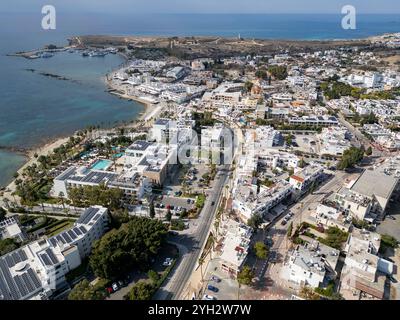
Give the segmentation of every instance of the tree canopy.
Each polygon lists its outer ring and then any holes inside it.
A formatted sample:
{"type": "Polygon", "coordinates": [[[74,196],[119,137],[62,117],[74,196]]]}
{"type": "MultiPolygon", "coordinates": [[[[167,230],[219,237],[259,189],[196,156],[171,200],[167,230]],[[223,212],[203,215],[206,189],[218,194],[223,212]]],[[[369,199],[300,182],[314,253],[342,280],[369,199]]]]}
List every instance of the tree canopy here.
{"type": "Polygon", "coordinates": [[[248,221],[247,223],[250,227],[254,229],[258,229],[263,222],[263,220],[261,216],[257,214],[254,214],[248,221]]]}
{"type": "Polygon", "coordinates": [[[252,282],[255,275],[251,268],[248,266],[244,266],[242,270],[239,273],[237,277],[237,281],[242,285],[247,285],[247,286],[251,285],[252,282]]]}
{"type": "Polygon", "coordinates": [[[68,300],[103,300],[107,297],[107,293],[104,287],[104,281],[100,280],[96,285],[91,285],[87,279],[84,279],[76,285],[75,286],[71,291],[68,296],[68,300]]]}
{"type": "Polygon", "coordinates": [[[286,79],[288,75],[286,66],[270,66],[268,69],[269,72],[275,79],[280,80],[284,80],[286,79]]]}
{"type": "Polygon", "coordinates": [[[75,188],[70,189],[69,196],[72,201],[74,205],[82,207],[88,207],[94,205],[101,205],[110,209],[113,210],[117,209],[121,207],[121,200],[123,196],[123,190],[115,188],[109,188],[104,185],[100,185],[98,186],[87,186],[75,188]]]}
{"type": "Polygon", "coordinates": [[[255,253],[258,259],[262,259],[263,260],[267,259],[268,253],[268,249],[266,245],[262,242],[256,242],[254,246],[255,253]]]}
{"type": "Polygon", "coordinates": [[[152,256],[156,255],[168,231],[161,221],[140,217],[133,217],[130,221],[124,224],[118,229],[114,229],[106,234],[99,240],[95,242],[89,263],[96,276],[106,279],[116,279],[130,271],[136,267],[147,267],[152,256]]]}
{"type": "Polygon", "coordinates": [[[128,296],[130,301],[131,300],[151,300],[155,292],[155,288],[154,285],[148,282],[144,281],[140,281],[134,285],[131,289],[128,296]]]}
{"type": "Polygon", "coordinates": [[[340,170],[344,170],[353,167],[363,159],[365,151],[363,147],[360,148],[352,147],[344,151],[341,161],[338,164],[337,168],[340,170]]]}
{"type": "Polygon", "coordinates": [[[11,238],[8,238],[4,239],[0,239],[0,256],[4,255],[19,248],[19,244],[15,239],[11,238]]]}

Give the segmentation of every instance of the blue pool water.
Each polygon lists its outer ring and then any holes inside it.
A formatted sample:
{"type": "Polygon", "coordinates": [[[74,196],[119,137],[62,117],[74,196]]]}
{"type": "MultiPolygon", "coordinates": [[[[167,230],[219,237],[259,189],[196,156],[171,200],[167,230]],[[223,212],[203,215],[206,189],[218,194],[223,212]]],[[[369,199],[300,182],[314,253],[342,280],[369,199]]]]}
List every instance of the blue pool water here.
{"type": "Polygon", "coordinates": [[[112,161],[106,160],[98,160],[91,168],[91,169],[96,170],[105,170],[112,165],[112,161]]]}

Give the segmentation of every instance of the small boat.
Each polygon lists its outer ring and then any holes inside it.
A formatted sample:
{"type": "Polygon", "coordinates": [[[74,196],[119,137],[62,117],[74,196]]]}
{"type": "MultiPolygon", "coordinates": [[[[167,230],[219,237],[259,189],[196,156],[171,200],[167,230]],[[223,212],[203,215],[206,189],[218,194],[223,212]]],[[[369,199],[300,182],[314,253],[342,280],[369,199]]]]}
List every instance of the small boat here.
{"type": "Polygon", "coordinates": [[[54,54],[48,52],[44,52],[39,56],[42,58],[50,58],[54,56],[54,54]]]}
{"type": "Polygon", "coordinates": [[[27,57],[29,59],[36,59],[40,58],[40,56],[36,54],[34,54],[27,57]]]}
{"type": "Polygon", "coordinates": [[[85,50],[82,54],[83,57],[88,57],[89,55],[90,54],[86,51],[85,50]]]}

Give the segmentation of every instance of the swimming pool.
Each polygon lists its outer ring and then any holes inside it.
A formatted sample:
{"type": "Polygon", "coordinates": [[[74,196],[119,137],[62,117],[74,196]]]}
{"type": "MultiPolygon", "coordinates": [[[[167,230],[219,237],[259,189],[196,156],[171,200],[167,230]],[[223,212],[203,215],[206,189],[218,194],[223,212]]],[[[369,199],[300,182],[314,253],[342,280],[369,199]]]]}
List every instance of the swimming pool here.
{"type": "Polygon", "coordinates": [[[107,160],[98,160],[91,168],[91,169],[96,170],[106,170],[111,166],[112,162],[113,161],[107,160]]]}

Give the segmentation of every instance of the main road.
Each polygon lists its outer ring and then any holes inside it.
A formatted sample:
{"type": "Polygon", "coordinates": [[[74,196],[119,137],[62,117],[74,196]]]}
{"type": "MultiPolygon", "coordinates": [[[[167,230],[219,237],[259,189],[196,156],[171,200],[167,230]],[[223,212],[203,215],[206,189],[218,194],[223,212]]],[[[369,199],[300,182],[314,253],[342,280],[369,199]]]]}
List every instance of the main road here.
{"type": "Polygon", "coordinates": [[[177,300],[182,298],[181,296],[197,264],[206,241],[212,224],[215,218],[216,213],[218,209],[218,204],[223,192],[224,187],[227,183],[229,177],[230,169],[230,165],[222,165],[211,189],[208,193],[205,204],[202,210],[199,218],[197,222],[197,228],[190,238],[184,238],[180,239],[179,235],[170,241],[176,244],[180,252],[180,257],[177,262],[177,267],[171,272],[171,276],[167,278],[163,286],[159,289],[154,298],[156,300],[177,300]]]}

